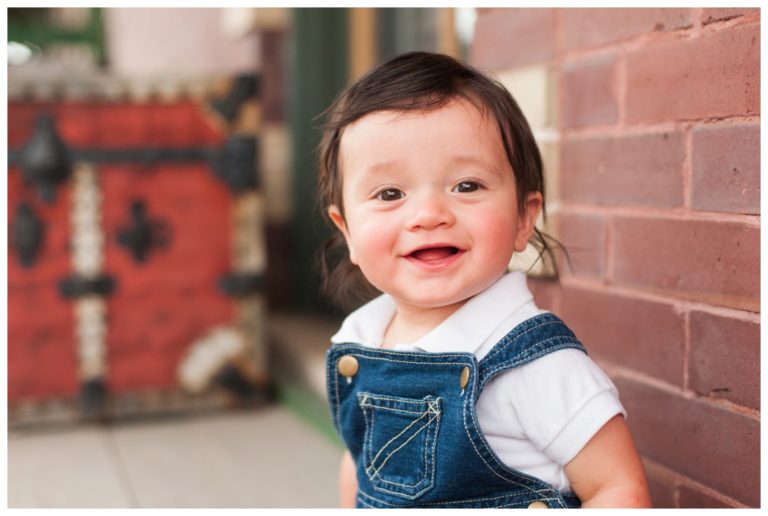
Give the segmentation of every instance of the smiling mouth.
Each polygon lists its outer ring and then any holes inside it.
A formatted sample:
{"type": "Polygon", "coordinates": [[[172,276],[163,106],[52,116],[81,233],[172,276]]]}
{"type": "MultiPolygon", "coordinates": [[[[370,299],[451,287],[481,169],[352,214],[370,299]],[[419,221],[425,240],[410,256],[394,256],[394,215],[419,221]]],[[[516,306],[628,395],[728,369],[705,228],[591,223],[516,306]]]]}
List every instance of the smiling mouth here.
{"type": "Polygon", "coordinates": [[[406,256],[422,262],[429,262],[436,263],[447,259],[460,253],[461,250],[453,246],[439,246],[437,247],[433,247],[418,249],[406,256]]]}

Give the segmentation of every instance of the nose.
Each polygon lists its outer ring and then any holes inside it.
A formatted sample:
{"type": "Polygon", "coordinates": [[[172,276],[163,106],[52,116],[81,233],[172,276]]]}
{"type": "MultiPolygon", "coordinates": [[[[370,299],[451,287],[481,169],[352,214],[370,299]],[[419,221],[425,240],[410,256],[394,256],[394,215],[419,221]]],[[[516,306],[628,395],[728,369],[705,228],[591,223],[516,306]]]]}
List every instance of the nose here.
{"type": "Polygon", "coordinates": [[[455,223],[455,217],[448,203],[448,199],[439,193],[435,192],[431,193],[426,193],[412,200],[413,210],[408,226],[408,230],[417,230],[422,229],[431,230],[442,226],[449,227],[455,223]]]}

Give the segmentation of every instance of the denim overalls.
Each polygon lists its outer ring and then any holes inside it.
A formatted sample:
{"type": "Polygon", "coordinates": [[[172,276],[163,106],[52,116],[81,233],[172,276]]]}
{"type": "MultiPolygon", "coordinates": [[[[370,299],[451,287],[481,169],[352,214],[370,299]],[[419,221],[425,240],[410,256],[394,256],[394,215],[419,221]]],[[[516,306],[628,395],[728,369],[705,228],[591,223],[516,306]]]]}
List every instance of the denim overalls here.
{"type": "Polygon", "coordinates": [[[541,480],[505,466],[490,448],[477,422],[475,407],[479,396],[487,382],[498,374],[559,349],[574,348],[587,352],[560,319],[551,313],[545,313],[524,321],[511,331],[478,363],[473,353],[427,353],[373,348],[351,343],[335,344],[326,354],[327,388],[333,422],[346,444],[356,464],[358,485],[356,507],[413,507],[448,508],[471,507],[483,508],[500,507],[578,507],[581,503],[575,495],[563,493],[541,480]]]}

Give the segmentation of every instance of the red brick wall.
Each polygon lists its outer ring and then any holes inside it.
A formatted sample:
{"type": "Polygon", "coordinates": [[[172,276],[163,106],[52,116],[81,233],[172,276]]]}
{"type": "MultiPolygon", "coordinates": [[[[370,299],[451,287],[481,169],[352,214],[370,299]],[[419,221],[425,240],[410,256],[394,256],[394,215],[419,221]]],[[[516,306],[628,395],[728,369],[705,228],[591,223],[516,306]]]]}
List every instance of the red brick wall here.
{"type": "Polygon", "coordinates": [[[759,322],[759,85],[760,18],[758,9],[480,9],[471,57],[474,64],[493,73],[544,64],[559,71],[559,91],[560,199],[555,214],[561,240],[569,247],[574,269],[564,271],[559,288],[540,280],[534,284],[540,303],[561,314],[616,383],[629,414],[628,422],[645,463],[654,504],[661,507],[705,507],[760,506],[759,322]]]}

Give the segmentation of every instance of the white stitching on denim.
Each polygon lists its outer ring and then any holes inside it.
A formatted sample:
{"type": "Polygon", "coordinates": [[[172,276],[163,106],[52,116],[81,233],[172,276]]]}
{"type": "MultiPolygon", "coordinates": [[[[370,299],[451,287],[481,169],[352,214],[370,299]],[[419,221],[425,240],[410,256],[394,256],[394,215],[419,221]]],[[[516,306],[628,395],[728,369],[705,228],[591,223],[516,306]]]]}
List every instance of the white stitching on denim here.
{"type": "Polygon", "coordinates": [[[500,370],[514,367],[524,362],[528,362],[547,354],[558,350],[563,347],[573,347],[579,344],[577,341],[568,341],[541,349],[540,344],[545,344],[559,338],[560,337],[551,337],[551,338],[543,340],[525,351],[526,352],[517,355],[509,359],[499,363],[492,367],[483,371],[482,375],[484,379],[491,376],[500,370]]]}
{"type": "Polygon", "coordinates": [[[392,396],[388,396],[371,393],[365,393],[368,398],[376,400],[393,402],[394,403],[410,403],[414,404],[423,405],[427,404],[430,401],[426,399],[408,399],[400,397],[392,396]]]}
{"type": "MultiPolygon", "coordinates": [[[[560,344],[533,352],[529,349],[524,353],[518,355],[497,365],[490,369],[483,371],[483,378],[482,385],[485,385],[498,371],[513,367],[516,363],[524,360],[531,361],[539,357],[564,348],[574,348],[579,349],[580,345],[577,341],[568,341],[560,344]]],[[[555,340],[562,336],[556,336],[538,342],[536,346],[555,340]]]]}
{"type": "Polygon", "coordinates": [[[462,366],[466,366],[468,364],[465,362],[421,362],[411,361],[395,360],[387,358],[381,357],[377,357],[362,355],[362,357],[367,359],[384,361],[396,363],[401,363],[413,365],[435,366],[458,365],[462,366]]]}
{"type": "Polygon", "coordinates": [[[340,414],[339,415],[340,409],[340,405],[341,401],[340,400],[338,380],[339,374],[334,374],[335,393],[334,406],[334,418],[337,430],[341,433],[340,414]]]}
{"type": "Polygon", "coordinates": [[[399,409],[368,403],[364,405],[360,405],[361,407],[368,408],[374,408],[379,410],[395,412],[412,415],[423,415],[425,412],[417,411],[412,411],[399,409]]]}
{"type": "MultiPolygon", "coordinates": [[[[470,499],[454,500],[442,502],[429,502],[422,504],[426,506],[437,505],[447,505],[459,503],[474,502],[488,501],[512,497],[516,495],[511,495],[507,494],[493,497],[487,497],[470,499]]],[[[546,497],[540,497],[536,499],[538,500],[556,501],[558,498],[546,497]]],[[[514,503],[508,506],[521,505],[526,505],[531,503],[529,502],[517,502],[519,503],[514,503]]]]}
{"type": "MultiPolygon", "coordinates": [[[[371,484],[375,490],[411,500],[418,498],[434,484],[435,473],[434,466],[434,458],[440,411],[428,421],[404,443],[388,455],[384,462],[380,464],[378,469],[372,477],[370,473],[370,467],[366,469],[366,474],[372,482],[377,481],[371,484]],[[425,476],[413,484],[405,484],[393,481],[380,477],[376,480],[375,477],[391,457],[411,440],[415,438],[424,428],[428,429],[425,437],[424,456],[425,476]],[[383,484],[388,484],[400,487],[400,490],[387,489],[383,484]],[[438,420],[438,424],[432,425],[433,420],[438,420]],[[426,482],[425,487],[418,487],[426,482]]],[[[368,397],[400,402],[405,400],[409,403],[428,404],[432,403],[439,406],[441,398],[433,400],[408,400],[397,397],[377,396],[370,393],[365,393],[368,397]]],[[[368,432],[367,449],[372,449],[372,438],[373,432],[368,432]]],[[[371,414],[374,422],[376,411],[371,409],[371,414]]],[[[376,408],[389,408],[379,406],[371,405],[376,408]]],[[[425,412],[422,416],[429,413],[425,412]]]]}
{"type": "MultiPolygon", "coordinates": [[[[370,499],[387,506],[396,508],[401,507],[399,508],[404,508],[407,506],[400,506],[389,503],[374,497],[368,494],[364,491],[358,488],[358,497],[359,499],[361,494],[362,496],[370,499]]],[[[376,507],[368,504],[367,505],[372,508],[376,507]]]]}
{"type": "MultiPolygon", "coordinates": [[[[439,419],[439,414],[432,417],[417,430],[405,441],[399,446],[388,454],[378,467],[370,478],[372,479],[376,477],[384,466],[392,456],[405,446],[416,437],[419,433],[430,425],[434,420],[439,419]]],[[[377,459],[383,449],[377,454],[377,459]]],[[[421,419],[420,417],[416,422],[421,419]]]]}
{"type": "Polygon", "coordinates": [[[535,350],[540,350],[541,346],[549,342],[560,340],[564,343],[569,343],[578,344],[578,340],[569,335],[563,334],[557,334],[559,335],[554,335],[542,340],[537,341],[523,350],[523,351],[511,358],[503,361],[500,363],[508,363],[517,360],[524,360],[534,353],[540,352],[535,350]]]}
{"type": "MultiPolygon", "coordinates": [[[[532,489],[528,486],[515,481],[500,475],[488,462],[485,458],[479,451],[475,443],[470,434],[466,414],[471,404],[469,395],[464,404],[464,411],[463,424],[468,437],[472,446],[477,454],[486,465],[493,473],[506,481],[519,486],[532,493],[541,493],[543,490],[536,490],[532,489]]],[[[390,362],[423,365],[466,365],[465,363],[424,361],[413,361],[395,360],[384,357],[378,357],[362,355],[365,358],[369,358],[373,360],[380,360],[390,362]]],[[[340,399],[338,381],[338,375],[334,375],[335,384],[334,417],[338,427],[338,422],[340,418],[340,399]]],[[[494,368],[488,371],[487,374],[495,373],[498,370],[505,367],[513,361],[506,360],[500,364],[497,364],[494,368]]],[[[380,503],[393,507],[398,507],[395,505],[389,504],[364,493],[361,493],[365,496],[380,503]]],[[[568,337],[573,338],[572,335],[558,335],[540,342],[536,345],[561,337],[568,337]]],[[[427,505],[449,505],[452,503],[460,503],[456,501],[450,502],[439,502],[424,504],[427,505]]],[[[532,347],[528,347],[522,354],[518,354],[519,357],[530,356],[532,347]]],[[[541,350],[534,353],[533,358],[546,354],[545,351],[554,351],[551,349],[547,350],[541,350]]],[[[556,323],[560,321],[555,320],[547,323],[540,324],[529,329],[525,333],[543,325],[556,323]]],[[[409,497],[403,494],[381,488],[380,490],[402,496],[409,497]]],[[[473,426],[478,426],[472,413],[471,416],[473,426]]],[[[550,497],[539,498],[545,500],[557,500],[550,497]]],[[[360,499],[361,503],[371,507],[371,505],[360,499]]],[[[502,350],[500,349],[495,349],[492,354],[494,354],[502,350]]],[[[574,347],[567,345],[570,343],[565,343],[562,347],[574,347]]],[[[489,459],[494,459],[494,462],[498,462],[493,456],[489,456],[489,459]]],[[[429,447],[424,448],[426,458],[427,452],[429,447]]],[[[415,403],[421,403],[420,399],[412,402],[415,403]]],[[[448,355],[451,356],[459,356],[463,357],[467,355],[448,355]]],[[[432,419],[424,426],[426,427],[431,423],[432,419]]],[[[377,408],[390,409],[389,407],[379,407],[377,408]]],[[[518,504],[504,505],[507,506],[514,506],[518,504]]],[[[478,499],[475,501],[482,501],[486,499],[478,499]]],[[[433,448],[432,455],[434,456],[435,451],[433,448]]],[[[492,499],[503,498],[503,496],[494,498],[492,499]]],[[[380,470],[384,463],[378,468],[380,470]]],[[[376,415],[372,411],[372,416],[376,415]]],[[[390,483],[391,482],[380,479],[381,480],[390,483]]],[[[440,356],[446,356],[444,353],[440,356]]],[[[464,390],[461,391],[463,396],[464,390]]],[[[577,340],[575,344],[579,344],[577,340]]],[[[431,403],[429,408],[432,408],[431,403]]],[[[418,430],[423,430],[424,427],[418,430]]],[[[397,353],[390,353],[395,355],[397,353]]],[[[411,400],[404,400],[409,402],[411,400]]],[[[368,412],[364,410],[363,412],[368,412]]]]}
{"type": "MultiPolygon", "coordinates": [[[[542,342],[548,341],[558,337],[568,338],[570,340],[577,340],[572,334],[566,333],[562,333],[549,337],[542,341],[535,341],[533,345],[525,348],[513,357],[523,357],[527,354],[531,347],[537,346],[542,342]]],[[[492,350],[492,354],[495,355],[503,351],[512,344],[516,342],[524,334],[522,334],[506,342],[502,341],[496,345],[496,349],[492,350]]],[[[484,357],[483,361],[492,361],[492,357],[490,353],[484,357]]],[[[542,325],[540,325],[525,332],[526,333],[539,329],[542,325]]],[[[548,325],[556,324],[555,322],[545,323],[548,325]]]]}
{"type": "MultiPolygon", "coordinates": [[[[540,491],[532,488],[515,480],[506,477],[499,474],[494,467],[489,464],[477,448],[474,441],[471,436],[469,429],[467,426],[467,411],[470,414],[475,431],[479,433],[478,426],[479,426],[475,420],[475,413],[471,410],[467,410],[470,404],[471,396],[468,396],[464,404],[463,415],[462,422],[469,441],[477,455],[486,465],[492,473],[506,481],[519,486],[531,492],[539,493],[540,491]]],[[[489,456],[496,462],[494,456],[489,456]]],[[[475,383],[474,378],[471,382],[475,383]]]]}
{"type": "Polygon", "coordinates": [[[358,502],[366,508],[370,508],[375,509],[376,507],[366,502],[359,496],[357,498],[357,502],[358,502]]]}
{"type": "Polygon", "coordinates": [[[410,352],[384,349],[380,348],[371,348],[352,343],[338,344],[339,352],[342,354],[347,353],[342,346],[358,350],[358,354],[352,356],[362,356],[370,359],[369,353],[381,354],[399,356],[409,356],[415,359],[408,363],[419,363],[423,361],[430,362],[441,358],[454,357],[458,357],[465,358],[473,355],[470,353],[449,353],[429,354],[422,352],[410,352]]]}
{"type": "MultiPolygon", "coordinates": [[[[512,497],[515,495],[501,495],[494,497],[486,497],[470,499],[453,500],[442,502],[427,502],[420,505],[424,507],[446,505],[444,506],[466,503],[472,503],[476,502],[489,501],[512,497]]],[[[358,499],[364,497],[384,505],[391,507],[397,507],[404,508],[407,506],[399,506],[386,502],[368,494],[361,490],[358,490],[358,499]]],[[[512,507],[529,505],[531,503],[526,501],[527,502],[514,502],[512,503],[493,507],[512,507]]],[[[548,501],[560,503],[562,502],[557,497],[537,497],[537,500],[542,501],[548,501]]],[[[369,507],[374,508],[376,507],[362,500],[359,500],[369,507]]]]}
{"type": "MultiPolygon", "coordinates": [[[[485,356],[484,360],[490,359],[494,355],[504,350],[510,343],[514,342],[523,336],[541,327],[554,324],[563,324],[559,318],[555,319],[550,319],[555,315],[551,314],[543,314],[527,320],[532,325],[521,332],[515,334],[510,337],[506,336],[499,342],[498,347],[485,356]],[[542,318],[540,319],[545,322],[539,322],[536,318],[542,318]]],[[[519,326],[525,325],[525,322],[519,326]]],[[[515,332],[514,328],[511,332],[515,332]]]]}
{"type": "MultiPolygon", "coordinates": [[[[380,449],[375,458],[371,459],[373,447],[372,440],[375,421],[376,409],[393,410],[408,413],[407,411],[402,411],[385,406],[367,403],[362,410],[366,418],[367,432],[367,457],[369,465],[365,470],[371,482],[391,456],[404,446],[424,429],[430,425],[435,418],[431,418],[424,426],[417,431],[405,442],[395,450],[390,453],[385,460],[373,474],[370,471],[381,454],[391,442],[395,440],[421,419],[429,413],[437,414],[438,422],[440,413],[439,406],[441,398],[418,400],[410,400],[399,397],[393,397],[364,392],[359,392],[357,396],[359,402],[377,400],[400,403],[404,402],[427,406],[427,411],[415,413],[421,415],[395,436],[380,449]],[[429,408],[436,409],[436,412],[430,412],[429,408]],[[369,411],[371,416],[370,424],[368,420],[369,411]]],[[[395,482],[379,477],[379,481],[411,489],[423,482],[426,478],[420,480],[415,484],[405,484],[395,482]]],[[[434,462],[435,446],[425,446],[425,472],[430,470],[430,464],[427,454],[427,448],[432,448],[432,461],[434,462]]],[[[403,496],[409,496],[404,493],[387,490],[381,486],[375,488],[403,496]]],[[[436,429],[432,432],[436,433],[436,429]]]]}
{"type": "MultiPolygon", "coordinates": [[[[374,459],[373,456],[374,451],[373,442],[373,432],[371,431],[368,436],[368,453],[369,463],[372,463],[374,459]]],[[[370,423],[371,429],[375,428],[376,424],[376,412],[372,410],[369,410],[371,418],[370,423]]]]}
{"type": "MultiPolygon", "coordinates": [[[[382,452],[394,441],[401,436],[414,425],[417,423],[427,415],[426,413],[422,413],[420,417],[414,420],[388,441],[380,448],[376,455],[371,461],[370,465],[366,468],[366,472],[372,480],[375,476],[375,472],[372,474],[368,471],[374,468],[374,464],[378,459],[382,452]]],[[[371,433],[373,433],[373,428],[371,428],[371,433]]]]}
{"type": "MultiPolygon", "coordinates": [[[[364,435],[364,448],[362,452],[365,455],[364,460],[370,462],[371,458],[371,446],[370,442],[372,439],[370,432],[364,435]]],[[[362,411],[365,421],[366,428],[373,425],[373,412],[362,409],[362,411]],[[371,417],[369,422],[369,412],[371,417]]]]}

